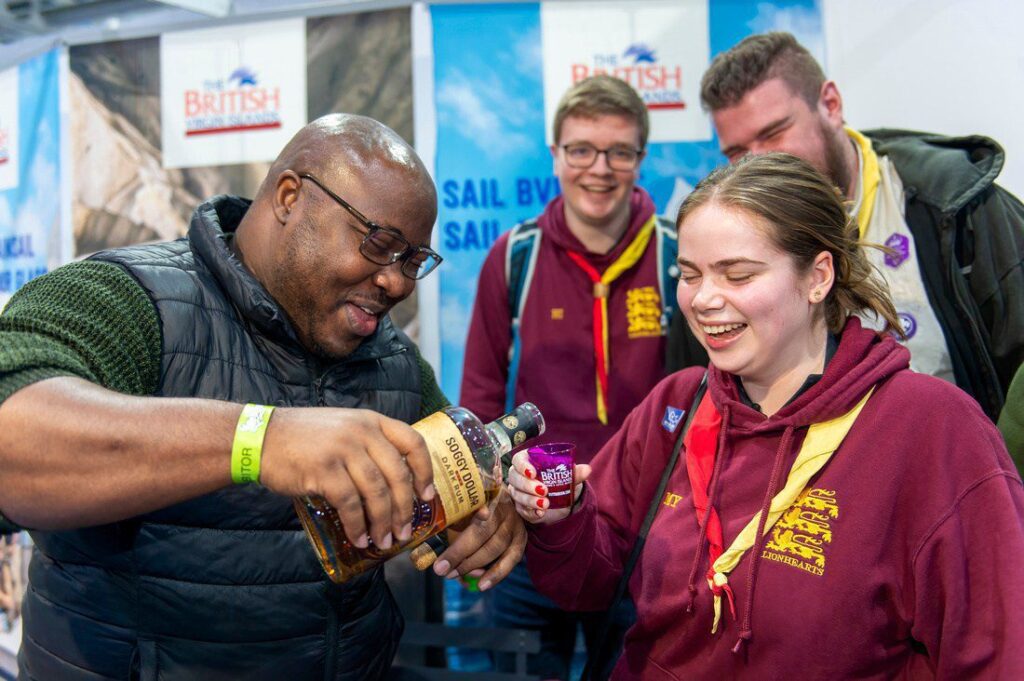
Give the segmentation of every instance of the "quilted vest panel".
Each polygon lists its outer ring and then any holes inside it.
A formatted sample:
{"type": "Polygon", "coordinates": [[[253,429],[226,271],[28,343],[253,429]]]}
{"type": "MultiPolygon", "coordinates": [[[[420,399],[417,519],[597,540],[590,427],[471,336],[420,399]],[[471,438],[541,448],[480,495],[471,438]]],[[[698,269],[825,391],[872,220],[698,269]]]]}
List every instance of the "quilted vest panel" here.
{"type": "MultiPolygon", "coordinates": [[[[22,679],[254,679],[375,679],[386,674],[403,626],[380,569],[340,586],[327,580],[288,500],[257,485],[232,487],[122,523],[64,532],[34,533],[39,549],[30,569],[32,589],[25,602],[27,628],[21,656],[22,679]]],[[[194,397],[289,406],[365,407],[407,422],[417,420],[420,403],[419,373],[411,341],[385,319],[375,335],[342,361],[327,365],[305,352],[281,311],[227,249],[225,235],[237,225],[249,203],[232,197],[220,197],[197,208],[187,240],[108,251],[94,257],[123,265],[148,292],[157,309],[162,329],[161,376],[157,396],[194,397]]]]}

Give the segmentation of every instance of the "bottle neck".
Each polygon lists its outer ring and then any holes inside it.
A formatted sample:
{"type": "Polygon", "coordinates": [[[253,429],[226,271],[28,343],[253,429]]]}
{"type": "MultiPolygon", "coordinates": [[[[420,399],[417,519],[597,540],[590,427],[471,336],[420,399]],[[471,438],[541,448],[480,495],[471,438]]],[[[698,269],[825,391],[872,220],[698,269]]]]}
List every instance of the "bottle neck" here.
{"type": "Polygon", "coordinates": [[[512,443],[505,429],[495,422],[485,424],[484,429],[489,439],[497,457],[503,457],[512,450],[512,443]]]}

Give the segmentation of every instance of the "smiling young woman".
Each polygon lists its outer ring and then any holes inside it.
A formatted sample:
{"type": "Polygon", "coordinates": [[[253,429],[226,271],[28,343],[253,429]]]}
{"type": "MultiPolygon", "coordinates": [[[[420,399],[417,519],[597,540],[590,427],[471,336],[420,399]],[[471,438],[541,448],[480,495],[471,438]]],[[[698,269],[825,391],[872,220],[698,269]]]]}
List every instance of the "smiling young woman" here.
{"type": "Polygon", "coordinates": [[[775,154],[766,159],[721,169],[706,178],[682,205],[678,218],[680,280],[677,300],[695,336],[705,346],[713,365],[738,377],[748,396],[769,416],[792,398],[808,376],[824,372],[828,336],[841,334],[849,315],[864,311],[886,321],[888,330],[902,330],[885,286],[874,273],[836,191],[812,168],[792,155],[775,154]]]}
{"type": "Polygon", "coordinates": [[[999,434],[973,399],[950,383],[909,370],[909,351],[892,337],[899,325],[886,289],[871,269],[835,188],[811,166],[791,155],[772,154],[747,158],[713,173],[686,199],[679,213],[679,304],[712,360],[701,392],[703,369],[691,368],[664,379],[634,411],[589,466],[577,466],[574,509],[549,509],[526,457],[517,454],[508,479],[518,512],[531,526],[526,560],[537,587],[565,608],[591,610],[608,607],[649,508],[656,511],[628,584],[638,615],[612,679],[732,678],[1017,678],[1024,667],[1024,574],[1003,567],[1024,561],[1024,490],[999,434]],[[864,328],[856,315],[870,312],[892,327],[880,332],[864,328]],[[686,463],[674,464],[674,446],[686,463]]]}

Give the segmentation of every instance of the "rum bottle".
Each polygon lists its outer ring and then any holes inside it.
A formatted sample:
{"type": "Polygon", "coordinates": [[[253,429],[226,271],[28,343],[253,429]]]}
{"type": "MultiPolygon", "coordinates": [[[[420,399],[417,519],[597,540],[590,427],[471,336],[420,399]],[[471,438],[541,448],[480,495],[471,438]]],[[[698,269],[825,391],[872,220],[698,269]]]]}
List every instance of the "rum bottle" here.
{"type": "Polygon", "coordinates": [[[408,549],[415,547],[455,523],[473,514],[496,496],[503,485],[502,460],[514,448],[543,433],[545,426],[543,417],[534,404],[527,402],[493,422],[484,424],[470,411],[461,407],[448,407],[412,425],[424,437],[431,457],[436,495],[432,501],[414,500],[411,538],[403,542],[396,541],[389,549],[381,549],[371,541],[366,549],[357,548],[347,539],[336,510],[320,496],[299,497],[295,501],[296,511],[328,576],[335,582],[343,582],[408,549]]]}

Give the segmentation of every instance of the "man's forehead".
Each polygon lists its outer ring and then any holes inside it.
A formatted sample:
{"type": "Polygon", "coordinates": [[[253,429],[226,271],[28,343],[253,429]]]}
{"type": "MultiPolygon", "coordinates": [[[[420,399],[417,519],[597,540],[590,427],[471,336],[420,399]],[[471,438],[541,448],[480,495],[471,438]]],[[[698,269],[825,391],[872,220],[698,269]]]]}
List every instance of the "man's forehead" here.
{"type": "Polygon", "coordinates": [[[639,133],[639,124],[634,117],[624,113],[603,113],[592,115],[574,114],[566,117],[562,123],[561,132],[561,137],[565,138],[567,132],[571,127],[571,132],[578,134],[594,134],[611,133],[621,131],[626,134],[639,133]]]}
{"type": "Polygon", "coordinates": [[[745,117],[762,119],[773,116],[773,112],[784,110],[791,110],[798,105],[809,109],[807,102],[782,78],[777,77],[766,80],[749,90],[735,103],[712,112],[713,119],[717,119],[735,112],[742,112],[745,117]]]}
{"type": "Polygon", "coordinates": [[[793,92],[789,85],[780,78],[774,78],[765,81],[748,91],[737,103],[711,112],[711,117],[723,147],[736,143],[745,143],[745,137],[756,135],[768,126],[809,107],[803,98],[793,92]]]}
{"type": "Polygon", "coordinates": [[[411,242],[420,245],[429,241],[436,213],[436,201],[431,187],[426,187],[416,173],[391,170],[361,168],[357,169],[350,168],[332,175],[334,183],[330,185],[343,198],[370,220],[380,226],[398,231],[411,242]]]}

